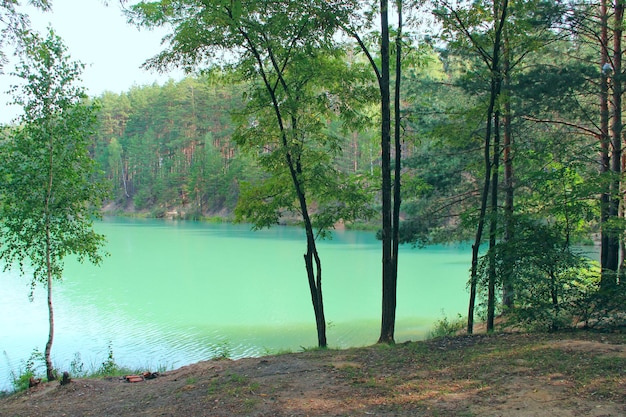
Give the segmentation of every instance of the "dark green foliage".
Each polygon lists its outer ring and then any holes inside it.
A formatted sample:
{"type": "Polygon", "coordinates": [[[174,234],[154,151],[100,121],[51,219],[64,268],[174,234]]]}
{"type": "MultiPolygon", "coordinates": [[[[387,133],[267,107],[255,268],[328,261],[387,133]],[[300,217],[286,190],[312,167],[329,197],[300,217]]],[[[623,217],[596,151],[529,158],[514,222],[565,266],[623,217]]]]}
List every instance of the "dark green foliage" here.
{"type": "Polygon", "coordinates": [[[115,360],[111,342],[109,342],[107,352],[108,352],[107,357],[96,371],[96,375],[100,375],[107,376],[114,375],[120,371],[120,367],[115,360]]]}
{"type": "Polygon", "coordinates": [[[457,335],[465,327],[466,319],[459,315],[453,319],[449,319],[444,315],[442,319],[438,320],[434,325],[428,335],[428,339],[433,339],[441,337],[449,337],[457,335]]]}
{"type": "Polygon", "coordinates": [[[408,109],[410,125],[416,132],[415,136],[419,141],[403,161],[403,209],[407,218],[401,225],[400,234],[402,243],[423,244],[447,242],[453,240],[466,240],[471,238],[471,224],[475,224],[474,216],[479,204],[478,181],[483,174],[481,136],[483,105],[470,96],[462,89],[432,78],[416,79],[408,88],[412,104],[408,109]]]}
{"type": "Polygon", "coordinates": [[[600,287],[600,269],[596,268],[592,275],[588,275],[586,283],[589,288],[584,288],[583,296],[578,299],[573,307],[579,324],[603,331],[613,331],[616,329],[624,329],[626,326],[626,317],[624,314],[624,307],[626,304],[626,290],[624,285],[619,285],[605,289],[600,287]]]}
{"type": "Polygon", "coordinates": [[[175,209],[180,217],[198,218],[211,213],[232,212],[237,200],[239,183],[255,172],[255,167],[237,152],[231,138],[233,129],[230,113],[241,105],[241,87],[235,84],[228,85],[211,76],[195,78],[187,78],[177,83],[170,82],[163,86],[149,86],[133,89],[128,93],[117,95],[106,93],[100,99],[102,106],[99,116],[100,125],[95,139],[94,154],[114,186],[114,203],[123,210],[147,211],[158,216],[175,209]]]}
{"type": "MultiPolygon", "coordinates": [[[[490,249],[481,258],[481,284],[493,288],[493,277],[498,290],[489,294],[501,301],[503,288],[510,294],[514,291],[515,301],[506,312],[527,323],[549,328],[572,325],[572,321],[593,313],[581,310],[582,305],[600,315],[594,298],[607,296],[598,292],[595,273],[589,263],[572,249],[574,244],[589,240],[590,234],[596,231],[600,213],[598,195],[617,181],[612,173],[598,174],[599,116],[598,111],[599,45],[591,45],[586,37],[596,40],[599,28],[584,5],[565,11],[570,5],[543,2],[472,2],[450,3],[444,0],[434,12],[442,22],[446,49],[440,54],[447,75],[443,82],[416,83],[411,90],[410,121],[415,120],[421,141],[414,154],[405,161],[407,184],[413,194],[404,199],[407,218],[402,230],[404,241],[419,244],[462,239],[483,220],[490,224],[490,249]],[[485,126],[493,122],[494,133],[501,135],[498,146],[490,150],[490,163],[480,167],[482,147],[476,139],[485,136],[485,126]],[[483,216],[479,216],[477,196],[486,169],[494,169],[489,194],[492,209],[483,216]],[[485,118],[490,79],[501,76],[502,90],[494,104],[494,115],[485,118]],[[494,15],[503,7],[509,8],[501,45],[494,49],[495,34],[494,15]],[[502,66],[495,68],[492,59],[501,53],[502,66]],[[576,24],[583,34],[574,32],[569,24],[576,24]]],[[[602,223],[602,231],[613,236],[623,236],[623,221],[612,219],[602,223]]],[[[476,241],[475,246],[483,245],[485,238],[476,241]]],[[[607,309],[614,318],[617,310],[607,309]]]]}
{"type": "Polygon", "coordinates": [[[452,240],[464,240],[469,238],[469,232],[465,227],[467,222],[465,218],[472,216],[477,203],[477,196],[475,186],[476,160],[479,156],[477,148],[472,149],[473,143],[469,141],[457,144],[441,140],[434,139],[416,150],[414,154],[405,161],[406,171],[404,175],[404,209],[408,216],[407,220],[401,223],[400,235],[402,243],[422,244],[448,242],[452,240]]]}
{"type": "Polygon", "coordinates": [[[500,242],[481,258],[479,273],[482,280],[487,280],[489,262],[494,261],[498,278],[506,276],[511,280],[516,300],[515,308],[508,312],[515,321],[537,329],[554,330],[572,326],[577,310],[577,303],[589,294],[595,291],[594,284],[598,282],[592,273],[590,260],[570,247],[566,240],[566,234],[556,226],[519,218],[515,225],[514,238],[500,242]]]}

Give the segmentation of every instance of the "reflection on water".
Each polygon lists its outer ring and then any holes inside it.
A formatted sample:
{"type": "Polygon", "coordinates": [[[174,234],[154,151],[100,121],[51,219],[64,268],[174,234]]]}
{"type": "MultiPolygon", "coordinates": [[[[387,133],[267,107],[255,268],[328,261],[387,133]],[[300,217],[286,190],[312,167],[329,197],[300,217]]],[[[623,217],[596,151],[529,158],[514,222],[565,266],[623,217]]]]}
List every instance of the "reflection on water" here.
{"type": "MultiPolygon", "coordinates": [[[[235,358],[314,346],[316,342],[314,319],[302,257],[305,247],[302,230],[283,226],[252,233],[246,225],[214,225],[192,222],[120,219],[114,218],[98,223],[96,229],[107,236],[110,255],[100,268],[70,260],[66,264],[64,281],[54,286],[56,328],[53,359],[57,368],[66,369],[78,351],[87,369],[95,369],[106,359],[111,345],[117,364],[154,369],[159,366],[176,367],[226,353],[235,358]]],[[[380,317],[381,258],[380,245],[370,232],[340,231],[330,240],[321,242],[319,250],[323,265],[323,281],[329,345],[334,348],[374,344],[378,336],[380,317]]],[[[400,256],[396,337],[398,341],[421,339],[443,312],[449,316],[464,312],[467,298],[465,287],[470,259],[469,248],[452,246],[423,249],[402,248],[400,256]]],[[[7,388],[10,370],[18,371],[35,347],[42,351],[47,337],[47,315],[44,289],[36,290],[34,302],[28,303],[28,280],[11,273],[1,273],[0,310],[0,349],[4,354],[0,361],[0,389],[7,388]]]]}

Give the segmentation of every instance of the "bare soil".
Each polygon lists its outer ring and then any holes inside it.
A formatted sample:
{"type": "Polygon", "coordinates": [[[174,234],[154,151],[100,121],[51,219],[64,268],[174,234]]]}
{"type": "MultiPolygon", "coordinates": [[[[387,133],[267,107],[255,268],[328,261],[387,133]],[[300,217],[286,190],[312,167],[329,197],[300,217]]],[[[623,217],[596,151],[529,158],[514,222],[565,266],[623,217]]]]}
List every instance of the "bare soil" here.
{"type": "Polygon", "coordinates": [[[388,346],[382,345],[344,350],[320,350],[258,358],[206,361],[164,373],[155,378],[129,384],[126,378],[76,379],[66,385],[60,385],[58,381],[39,385],[27,391],[0,399],[0,416],[284,416],[447,416],[451,417],[490,416],[525,417],[626,416],[626,336],[622,334],[606,334],[578,331],[570,333],[546,334],[505,334],[462,336],[388,346]]]}

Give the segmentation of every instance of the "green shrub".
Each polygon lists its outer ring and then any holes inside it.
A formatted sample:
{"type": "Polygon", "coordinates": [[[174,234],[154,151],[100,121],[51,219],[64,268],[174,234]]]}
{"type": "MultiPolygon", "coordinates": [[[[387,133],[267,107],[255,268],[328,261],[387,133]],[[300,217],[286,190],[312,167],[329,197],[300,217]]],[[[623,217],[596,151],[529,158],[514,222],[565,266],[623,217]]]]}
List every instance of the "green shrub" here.
{"type": "Polygon", "coordinates": [[[230,358],[232,354],[232,350],[228,341],[222,341],[214,347],[216,354],[211,358],[217,360],[228,359],[230,358]]]}
{"type": "Polygon", "coordinates": [[[428,339],[433,339],[439,337],[447,336],[451,336],[456,334],[465,327],[466,319],[459,314],[456,319],[450,321],[444,314],[444,317],[436,322],[433,329],[428,333],[428,339]]]}
{"type": "Polygon", "coordinates": [[[34,349],[30,356],[26,361],[22,361],[20,368],[17,372],[13,370],[10,371],[11,381],[15,392],[23,391],[30,387],[31,378],[38,379],[43,379],[45,374],[45,359],[43,354],[38,349],[34,349]]]}

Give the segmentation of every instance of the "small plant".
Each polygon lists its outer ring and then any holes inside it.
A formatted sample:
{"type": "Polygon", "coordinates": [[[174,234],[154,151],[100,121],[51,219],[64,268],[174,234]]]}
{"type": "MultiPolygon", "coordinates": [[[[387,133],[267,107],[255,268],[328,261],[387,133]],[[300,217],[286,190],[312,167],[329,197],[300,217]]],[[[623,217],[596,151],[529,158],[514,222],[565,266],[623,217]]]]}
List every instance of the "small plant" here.
{"type": "Polygon", "coordinates": [[[454,335],[459,331],[464,328],[465,322],[464,318],[459,314],[455,320],[449,320],[444,314],[444,317],[436,322],[434,328],[429,332],[428,339],[433,339],[439,337],[450,336],[454,335]]]}
{"type": "Polygon", "coordinates": [[[245,398],[243,402],[243,407],[246,412],[251,412],[255,407],[258,403],[260,401],[256,398],[245,398]]]}
{"type": "Polygon", "coordinates": [[[70,363],[70,370],[69,372],[72,376],[79,377],[85,376],[86,373],[84,367],[81,356],[79,352],[75,352],[73,360],[70,363]]]}
{"type": "Polygon", "coordinates": [[[216,353],[213,357],[213,359],[220,360],[224,359],[228,359],[230,358],[232,354],[232,350],[228,341],[223,341],[216,345],[215,348],[216,353]]]}
{"type": "Polygon", "coordinates": [[[22,362],[20,369],[17,372],[13,370],[10,371],[12,386],[13,384],[14,391],[19,392],[28,389],[31,385],[33,380],[41,380],[45,372],[45,359],[43,354],[39,350],[35,348],[27,360],[22,362]]]}
{"type": "Polygon", "coordinates": [[[159,364],[158,364],[156,368],[156,372],[162,374],[160,373],[164,373],[167,371],[171,369],[175,369],[173,365],[168,365],[161,363],[159,364]]]}
{"type": "Polygon", "coordinates": [[[116,363],[112,347],[111,342],[109,342],[108,349],[108,353],[107,358],[93,374],[95,376],[113,376],[120,375],[126,373],[131,372],[131,370],[122,367],[116,363]]]}

